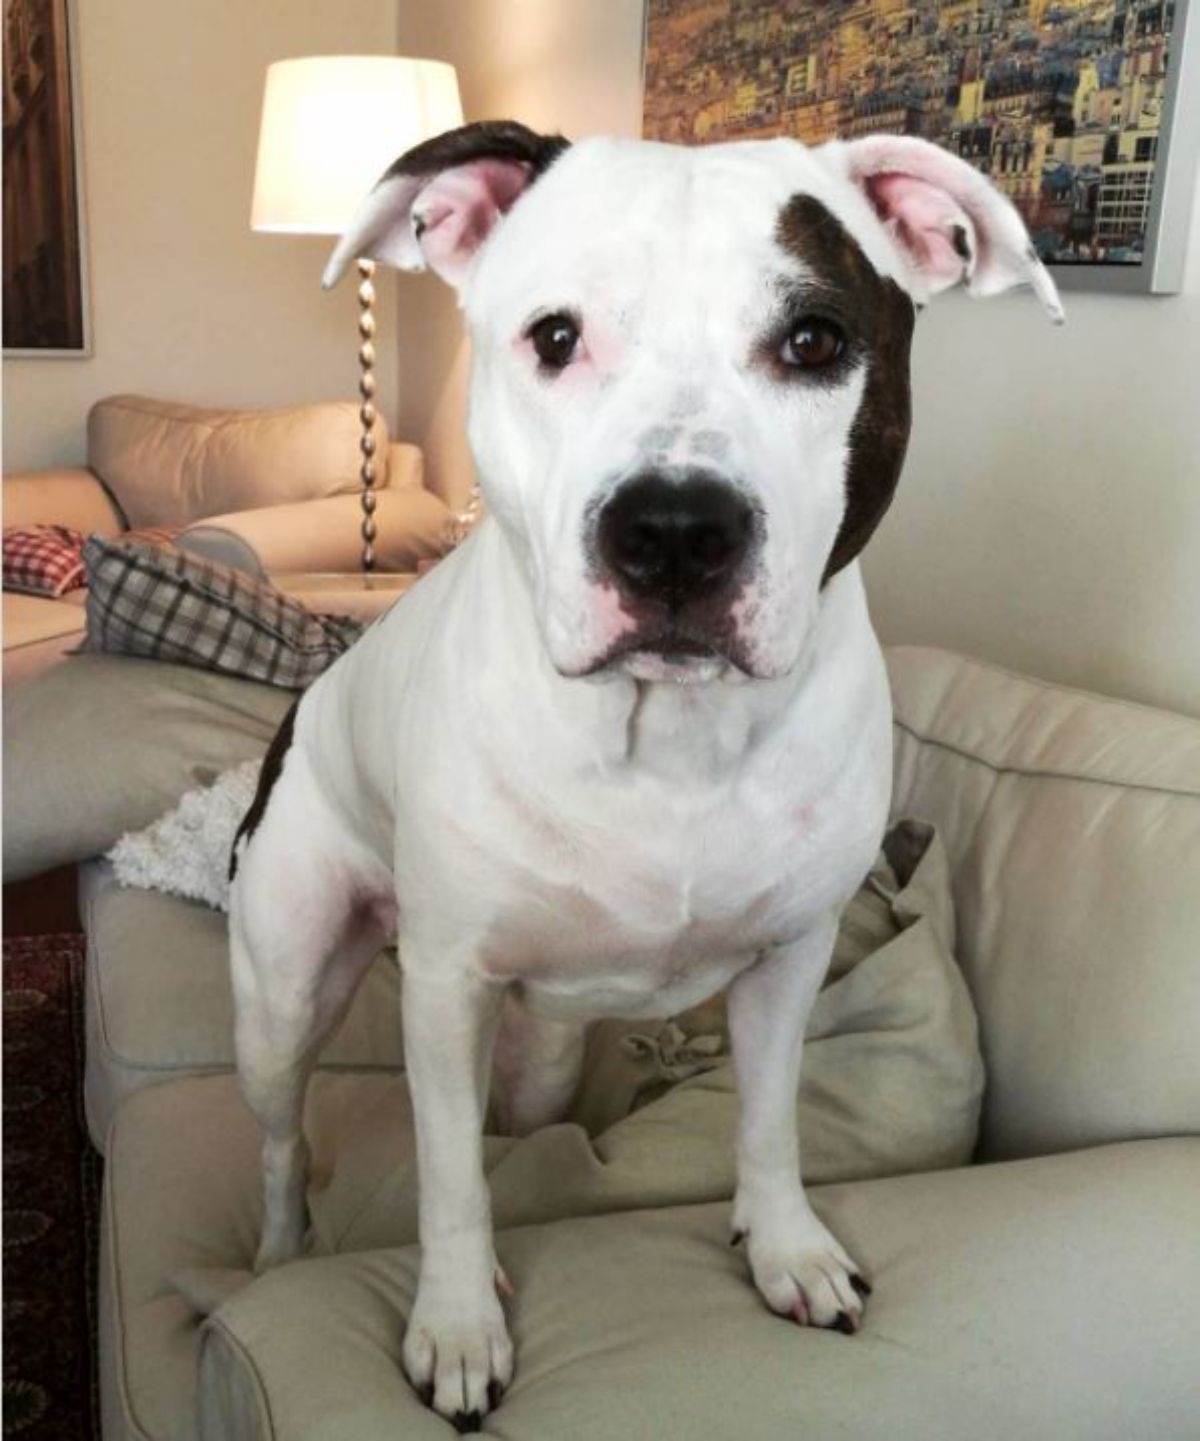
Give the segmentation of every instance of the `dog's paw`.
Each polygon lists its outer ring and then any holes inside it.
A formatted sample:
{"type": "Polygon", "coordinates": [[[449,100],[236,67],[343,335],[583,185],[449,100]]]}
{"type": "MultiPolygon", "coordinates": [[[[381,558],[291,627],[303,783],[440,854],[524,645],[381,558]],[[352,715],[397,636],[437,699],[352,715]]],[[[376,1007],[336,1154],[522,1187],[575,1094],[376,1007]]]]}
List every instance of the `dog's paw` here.
{"type": "Polygon", "coordinates": [[[488,1288],[480,1295],[469,1295],[421,1284],[407,1327],[403,1345],[403,1368],[422,1401],[450,1421],[461,1434],[477,1431],[488,1412],[495,1409],[513,1376],[513,1349],[496,1289],[488,1288]]]}
{"type": "Polygon", "coordinates": [[[856,1264],[803,1201],[783,1208],[751,1212],[741,1205],[735,1209],[733,1242],[745,1240],[750,1268],[757,1289],[771,1310],[796,1322],[853,1334],[861,1328],[864,1302],[871,1289],[856,1264]]]}

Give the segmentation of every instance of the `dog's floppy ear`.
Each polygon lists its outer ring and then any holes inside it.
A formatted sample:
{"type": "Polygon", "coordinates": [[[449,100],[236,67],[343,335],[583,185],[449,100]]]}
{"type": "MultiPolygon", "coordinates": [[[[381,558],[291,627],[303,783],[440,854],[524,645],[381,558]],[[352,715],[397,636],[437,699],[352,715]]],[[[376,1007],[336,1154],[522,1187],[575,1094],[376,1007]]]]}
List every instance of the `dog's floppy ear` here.
{"type": "Polygon", "coordinates": [[[1030,285],[1047,314],[1057,323],[1065,318],[1055,285],[1034,249],[1016,207],[981,173],[966,162],[928,142],[914,138],[881,135],[850,142],[831,142],[821,153],[865,194],[906,261],[921,300],[961,282],[973,296],[988,297],[1019,285],[1030,285]]]}
{"type": "Polygon", "coordinates": [[[407,271],[431,268],[452,284],[459,284],[475,254],[500,219],[527,188],[570,144],[561,136],[543,136],[512,120],[472,123],[430,139],[396,159],[364,199],[331,256],[322,279],[326,288],[335,284],[353,260],[360,257],[381,260],[407,271]]]}

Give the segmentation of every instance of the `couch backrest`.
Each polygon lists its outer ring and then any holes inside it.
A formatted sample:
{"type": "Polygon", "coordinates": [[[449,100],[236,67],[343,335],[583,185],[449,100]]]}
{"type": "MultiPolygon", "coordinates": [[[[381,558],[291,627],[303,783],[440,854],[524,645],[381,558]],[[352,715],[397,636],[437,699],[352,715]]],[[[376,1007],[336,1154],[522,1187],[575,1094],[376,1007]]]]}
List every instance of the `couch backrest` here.
{"type": "Polygon", "coordinates": [[[1034,681],[943,651],[900,646],[887,652],[895,712],[895,814],[932,820],[943,833],[954,874],[961,962],[978,1009],[988,1077],[981,1132],[981,1157],[992,1158],[1034,1154],[1126,1139],[1200,1131],[1200,721],[1034,681]]]}
{"type": "Polygon", "coordinates": [[[112,499],[94,474],[85,469],[47,469],[37,471],[6,474],[3,483],[3,523],[5,527],[53,524],[70,526],[86,534],[96,533],[111,537],[124,529],[122,518],[112,499]]]}
{"type": "MultiPolygon", "coordinates": [[[[361,460],[359,408],[354,402],[330,402],[272,410],[226,410],[206,409],[134,395],[118,395],[96,402],[88,416],[88,464],[114,495],[132,526],[183,525],[209,516],[328,496],[358,489],[361,460]]],[[[380,416],[374,428],[375,456],[379,486],[387,484],[388,438],[386,425],[380,416]]]]}

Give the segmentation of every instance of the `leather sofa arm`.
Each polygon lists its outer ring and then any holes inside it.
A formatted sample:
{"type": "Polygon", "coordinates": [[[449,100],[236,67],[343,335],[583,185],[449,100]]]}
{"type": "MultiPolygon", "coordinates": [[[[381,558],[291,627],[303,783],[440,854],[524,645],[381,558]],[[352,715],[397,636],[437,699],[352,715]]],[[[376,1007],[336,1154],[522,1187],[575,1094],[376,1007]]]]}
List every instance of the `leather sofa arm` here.
{"type": "Polygon", "coordinates": [[[402,442],[392,442],[387,449],[387,467],[383,485],[390,489],[417,487],[425,488],[425,466],[424,453],[418,445],[402,442]]]}
{"type": "Polygon", "coordinates": [[[123,518],[105,487],[90,469],[81,468],[56,468],[7,474],[3,483],[3,518],[5,527],[57,524],[72,527],[86,534],[97,533],[110,538],[126,528],[123,518]]]}
{"type": "MultiPolygon", "coordinates": [[[[239,512],[198,521],[182,531],[176,542],[183,550],[260,575],[318,572],[357,572],[361,553],[361,509],[358,494],[342,495],[239,512]]],[[[418,484],[403,482],[378,490],[375,517],[378,530],[375,549],[379,571],[415,572],[419,561],[444,555],[451,516],[445,504],[418,484]]],[[[414,450],[400,445],[392,449],[414,450]]]]}

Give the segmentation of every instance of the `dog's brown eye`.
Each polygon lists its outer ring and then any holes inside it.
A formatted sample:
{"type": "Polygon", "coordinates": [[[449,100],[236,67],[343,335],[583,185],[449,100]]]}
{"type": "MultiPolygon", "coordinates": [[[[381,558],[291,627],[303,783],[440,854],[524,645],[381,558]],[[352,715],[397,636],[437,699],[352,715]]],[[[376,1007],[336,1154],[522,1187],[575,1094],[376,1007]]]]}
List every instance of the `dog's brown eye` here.
{"type": "Polygon", "coordinates": [[[788,366],[804,369],[818,369],[830,365],[842,355],[845,347],[845,337],[840,329],[830,321],[815,317],[804,317],[790,332],[784,341],[780,353],[781,358],[788,366]]]}
{"type": "Polygon", "coordinates": [[[569,314],[555,313],[538,320],[528,332],[538,358],[544,367],[556,371],[564,369],[573,360],[580,337],[579,325],[569,314]]]}

